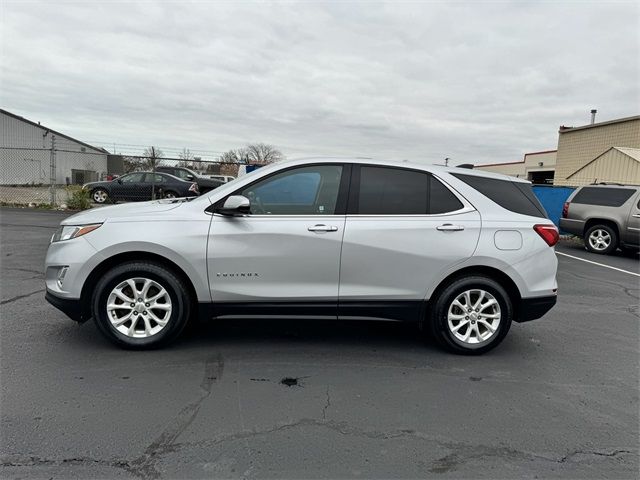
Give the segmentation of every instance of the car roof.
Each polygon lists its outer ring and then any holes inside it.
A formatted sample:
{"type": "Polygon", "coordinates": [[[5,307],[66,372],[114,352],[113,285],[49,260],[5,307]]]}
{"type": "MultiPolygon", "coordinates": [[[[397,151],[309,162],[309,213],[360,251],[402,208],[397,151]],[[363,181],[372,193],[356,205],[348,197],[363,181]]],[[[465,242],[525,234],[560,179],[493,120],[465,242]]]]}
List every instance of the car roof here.
{"type": "Polygon", "coordinates": [[[636,189],[640,188],[640,186],[638,185],[629,185],[613,183],[598,183],[600,184],[595,184],[585,185],[578,187],[577,190],[584,188],[615,188],[632,189],[636,189]]]}
{"type": "Polygon", "coordinates": [[[278,166],[293,165],[299,165],[330,162],[373,165],[386,166],[402,168],[409,168],[433,173],[458,174],[498,179],[521,183],[530,183],[528,180],[520,178],[497,173],[458,167],[452,167],[413,161],[405,160],[401,161],[369,158],[365,157],[306,157],[302,158],[282,161],[271,165],[278,166]]]}

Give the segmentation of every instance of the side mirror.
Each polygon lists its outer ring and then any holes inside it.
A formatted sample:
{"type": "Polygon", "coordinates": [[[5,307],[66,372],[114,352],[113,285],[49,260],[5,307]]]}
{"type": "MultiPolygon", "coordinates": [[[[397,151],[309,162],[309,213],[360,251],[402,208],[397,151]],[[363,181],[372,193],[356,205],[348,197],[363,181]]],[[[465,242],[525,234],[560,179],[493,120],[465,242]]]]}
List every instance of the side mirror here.
{"type": "Polygon", "coordinates": [[[189,174],[186,177],[186,178],[188,181],[192,181],[196,178],[193,175],[189,174]]]}
{"type": "Polygon", "coordinates": [[[245,215],[250,213],[250,201],[247,197],[239,195],[232,195],[226,199],[222,207],[217,208],[214,212],[222,215],[233,216],[238,216],[245,215]]]}
{"type": "Polygon", "coordinates": [[[121,178],[117,178],[116,181],[120,184],[122,184],[123,183],[121,178]]]}

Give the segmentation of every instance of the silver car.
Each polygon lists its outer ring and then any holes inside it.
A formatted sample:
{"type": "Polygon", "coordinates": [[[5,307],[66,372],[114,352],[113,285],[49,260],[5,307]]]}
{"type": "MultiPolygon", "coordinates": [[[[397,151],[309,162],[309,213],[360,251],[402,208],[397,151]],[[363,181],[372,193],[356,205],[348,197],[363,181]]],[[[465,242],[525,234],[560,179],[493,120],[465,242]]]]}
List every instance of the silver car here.
{"type": "Polygon", "coordinates": [[[266,166],[195,199],[165,200],[92,209],[65,219],[52,238],[46,259],[46,299],[79,323],[93,318],[101,332],[120,346],[139,349],[160,346],[176,338],[191,318],[230,318],[361,319],[417,322],[445,347],[457,353],[478,354],[497,346],[507,334],[512,321],[522,322],[542,317],[555,303],[557,294],[555,245],[559,234],[525,181],[486,172],[419,164],[347,159],[316,159],[285,162],[266,166]]]}
{"type": "Polygon", "coordinates": [[[589,251],[600,254],[608,254],[614,252],[618,247],[636,251],[640,246],[640,187],[636,186],[612,185],[601,184],[577,188],[567,200],[564,205],[560,225],[561,230],[577,235],[585,240],[585,246],[589,251]]]}

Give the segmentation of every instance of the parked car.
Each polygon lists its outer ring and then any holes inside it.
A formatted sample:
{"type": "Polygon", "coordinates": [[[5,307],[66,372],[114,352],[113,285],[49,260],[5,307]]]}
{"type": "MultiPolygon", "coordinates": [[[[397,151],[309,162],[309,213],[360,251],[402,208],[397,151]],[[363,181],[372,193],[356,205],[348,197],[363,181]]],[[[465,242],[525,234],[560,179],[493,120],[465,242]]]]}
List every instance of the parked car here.
{"type": "Polygon", "coordinates": [[[206,193],[224,184],[225,182],[220,180],[211,178],[200,174],[192,170],[185,167],[158,166],[155,171],[166,173],[174,176],[186,181],[198,183],[198,188],[201,194],[206,193]]]}
{"type": "Polygon", "coordinates": [[[610,254],[620,247],[624,249],[637,250],[640,246],[640,186],[600,184],[580,187],[574,191],[564,204],[560,226],[561,230],[574,234],[584,239],[586,249],[594,253],[603,254],[610,254]]]}
{"type": "Polygon", "coordinates": [[[185,181],[171,175],[163,173],[141,172],[134,172],[119,177],[111,181],[91,182],[82,186],[89,191],[91,199],[96,203],[103,204],[109,201],[113,202],[120,201],[144,201],[152,199],[152,191],[155,191],[156,198],[172,198],[196,196],[200,193],[196,183],[185,181]]]}
{"type": "Polygon", "coordinates": [[[191,317],[229,318],[364,319],[417,322],[442,345],[457,353],[481,354],[501,343],[513,321],[524,322],[543,316],[557,301],[555,244],[559,233],[534,195],[529,182],[492,173],[428,165],[354,159],[320,161],[307,159],[268,165],[191,201],[159,201],[89,210],[64,219],[51,241],[46,258],[46,300],[80,323],[92,317],[104,335],[120,346],[138,349],[159,346],[177,337],[191,317]]]}
{"type": "Polygon", "coordinates": [[[209,175],[209,178],[222,181],[222,182],[226,183],[231,181],[235,179],[235,177],[227,175],[209,175]]]}

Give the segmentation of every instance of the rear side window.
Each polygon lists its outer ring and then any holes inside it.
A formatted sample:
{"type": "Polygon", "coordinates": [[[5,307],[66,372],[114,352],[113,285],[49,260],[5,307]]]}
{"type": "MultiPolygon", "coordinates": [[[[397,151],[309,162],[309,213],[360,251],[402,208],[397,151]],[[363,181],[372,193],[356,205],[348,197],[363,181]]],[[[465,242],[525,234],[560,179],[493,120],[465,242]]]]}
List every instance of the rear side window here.
{"type": "Polygon", "coordinates": [[[535,217],[547,218],[546,212],[533,192],[530,184],[505,180],[453,173],[455,177],[469,185],[502,207],[512,212],[535,217]]]}
{"type": "Polygon", "coordinates": [[[585,204],[613,207],[618,207],[625,203],[636,191],[632,189],[601,187],[584,187],[579,191],[571,201],[572,203],[585,204]]]}
{"type": "Polygon", "coordinates": [[[357,197],[357,208],[349,208],[359,214],[378,215],[389,215],[436,214],[452,212],[463,208],[462,204],[448,188],[430,174],[413,170],[385,167],[379,167],[361,166],[360,171],[359,191],[357,197]]]}

